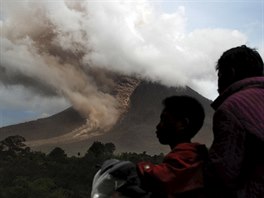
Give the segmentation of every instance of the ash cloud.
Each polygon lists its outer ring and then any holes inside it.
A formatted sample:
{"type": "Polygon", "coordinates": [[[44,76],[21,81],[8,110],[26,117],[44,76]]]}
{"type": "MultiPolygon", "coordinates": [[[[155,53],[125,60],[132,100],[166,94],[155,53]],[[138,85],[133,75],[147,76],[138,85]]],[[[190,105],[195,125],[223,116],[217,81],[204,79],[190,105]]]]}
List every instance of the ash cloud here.
{"type": "Polygon", "coordinates": [[[158,12],[149,1],[109,1],[69,1],[65,0],[47,1],[11,1],[3,1],[4,16],[0,24],[1,32],[1,46],[0,81],[4,86],[19,85],[26,87],[36,93],[48,96],[61,96],[65,98],[78,110],[86,116],[98,126],[107,128],[117,121],[119,114],[119,105],[116,99],[111,93],[114,84],[113,77],[115,73],[135,76],[164,84],[168,86],[190,86],[199,92],[207,96],[215,89],[215,77],[214,66],[217,59],[223,51],[231,47],[246,43],[246,36],[235,30],[213,29],[202,29],[187,33],[185,29],[187,19],[184,7],[180,7],[172,14],[166,14],[158,12]],[[208,86],[207,93],[203,90],[208,86]]]}

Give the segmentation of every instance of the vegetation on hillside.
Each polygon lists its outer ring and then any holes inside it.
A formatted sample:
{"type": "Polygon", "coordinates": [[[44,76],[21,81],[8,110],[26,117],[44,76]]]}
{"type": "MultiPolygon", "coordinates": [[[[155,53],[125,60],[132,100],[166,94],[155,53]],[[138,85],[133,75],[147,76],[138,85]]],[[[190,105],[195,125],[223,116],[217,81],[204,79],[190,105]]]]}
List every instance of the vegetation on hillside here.
{"type": "Polygon", "coordinates": [[[74,156],[68,157],[64,150],[58,147],[54,148],[50,153],[46,154],[41,152],[33,151],[24,144],[25,138],[18,136],[10,136],[0,142],[0,197],[3,198],[72,198],[85,198],[90,197],[93,177],[105,160],[112,158],[123,160],[128,160],[136,163],[140,161],[150,161],[154,163],[158,163],[163,159],[163,154],[152,156],[149,155],[145,152],[139,154],[135,153],[127,153],[115,154],[116,146],[112,143],[108,143],[94,142],[87,150],[86,154],[83,156],[74,156]]]}

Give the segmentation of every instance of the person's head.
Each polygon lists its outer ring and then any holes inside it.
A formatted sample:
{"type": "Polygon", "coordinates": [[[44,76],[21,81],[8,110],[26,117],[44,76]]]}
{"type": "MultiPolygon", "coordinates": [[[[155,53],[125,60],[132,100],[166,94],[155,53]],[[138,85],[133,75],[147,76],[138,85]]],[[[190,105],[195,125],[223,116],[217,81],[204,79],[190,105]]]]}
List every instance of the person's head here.
{"type": "Polygon", "coordinates": [[[167,144],[171,146],[175,146],[178,143],[186,141],[190,141],[197,133],[200,129],[202,127],[205,116],[204,110],[202,105],[195,98],[188,96],[172,96],[164,99],[163,102],[164,108],[162,112],[160,117],[160,121],[156,128],[157,129],[156,133],[159,140],[161,144],[167,144]]]}
{"type": "Polygon", "coordinates": [[[238,47],[232,48],[224,52],[218,61],[216,67],[217,72],[218,70],[218,92],[221,93],[234,82],[241,80],[245,78],[257,76],[262,76],[263,74],[263,61],[261,57],[258,52],[254,49],[250,48],[245,45],[243,45],[238,47]]]}

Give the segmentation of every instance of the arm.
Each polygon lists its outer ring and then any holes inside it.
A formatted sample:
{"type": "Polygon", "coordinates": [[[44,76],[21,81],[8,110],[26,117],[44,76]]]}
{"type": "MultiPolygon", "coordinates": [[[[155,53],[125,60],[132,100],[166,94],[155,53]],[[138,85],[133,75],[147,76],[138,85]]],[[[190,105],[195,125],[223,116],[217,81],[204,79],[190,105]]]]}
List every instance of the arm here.
{"type": "Polygon", "coordinates": [[[139,177],[141,181],[143,188],[149,191],[157,193],[160,192],[165,192],[165,183],[168,183],[170,178],[168,177],[173,175],[171,172],[170,168],[164,163],[157,165],[155,165],[149,162],[139,162],[137,166],[139,177]]]}
{"type": "Polygon", "coordinates": [[[216,185],[232,190],[236,187],[239,181],[239,177],[241,169],[245,154],[245,138],[246,134],[241,122],[231,111],[218,110],[215,114],[213,120],[213,124],[214,140],[212,145],[209,151],[209,160],[207,172],[208,180],[209,183],[217,183],[216,185]]]}
{"type": "Polygon", "coordinates": [[[164,162],[158,165],[153,164],[148,162],[142,162],[137,165],[138,170],[141,181],[144,188],[149,191],[156,192],[162,192],[166,194],[171,194],[180,193],[196,189],[203,187],[202,176],[202,170],[203,162],[200,160],[196,160],[195,156],[197,156],[196,152],[182,151],[172,152],[165,157],[164,162]]]}

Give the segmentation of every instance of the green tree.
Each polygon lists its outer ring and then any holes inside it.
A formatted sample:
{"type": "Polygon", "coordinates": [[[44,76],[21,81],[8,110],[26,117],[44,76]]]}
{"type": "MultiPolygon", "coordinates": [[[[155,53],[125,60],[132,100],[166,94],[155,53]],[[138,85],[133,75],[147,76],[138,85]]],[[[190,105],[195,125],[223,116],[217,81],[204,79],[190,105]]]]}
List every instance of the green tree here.
{"type": "Polygon", "coordinates": [[[0,142],[0,150],[3,151],[7,151],[15,153],[20,153],[26,151],[28,152],[30,149],[23,143],[26,141],[25,138],[19,135],[14,135],[16,136],[10,136],[1,141],[0,142]]]}
{"type": "Polygon", "coordinates": [[[113,155],[115,150],[116,150],[116,146],[112,143],[106,143],[105,146],[105,150],[106,154],[108,154],[113,155]]]}
{"type": "Polygon", "coordinates": [[[57,161],[58,162],[64,162],[66,160],[67,156],[67,155],[63,149],[59,147],[55,147],[48,155],[48,157],[52,159],[53,160],[57,161]]]}
{"type": "Polygon", "coordinates": [[[116,146],[112,143],[106,143],[104,144],[98,141],[95,141],[90,147],[87,152],[86,155],[90,155],[91,154],[95,156],[95,157],[106,156],[113,155],[115,150],[116,150],[116,146]]]}
{"type": "Polygon", "coordinates": [[[96,157],[103,156],[101,155],[105,154],[105,145],[102,143],[98,141],[95,141],[90,147],[87,152],[88,155],[91,154],[95,156],[96,157]]]}

